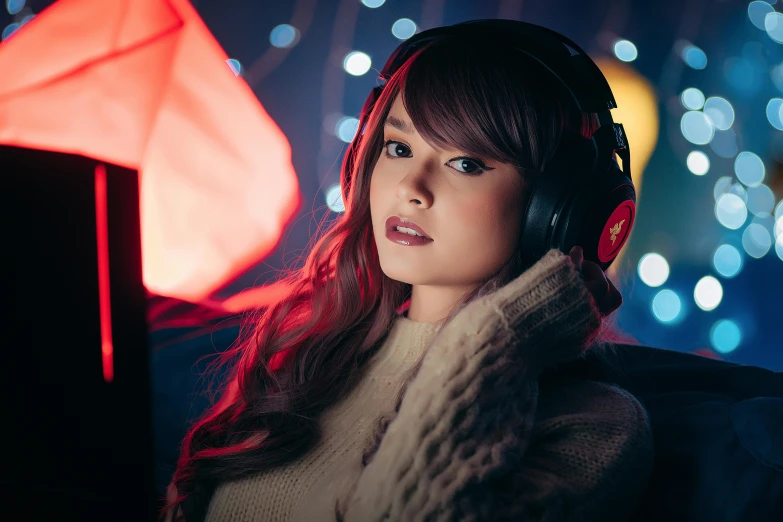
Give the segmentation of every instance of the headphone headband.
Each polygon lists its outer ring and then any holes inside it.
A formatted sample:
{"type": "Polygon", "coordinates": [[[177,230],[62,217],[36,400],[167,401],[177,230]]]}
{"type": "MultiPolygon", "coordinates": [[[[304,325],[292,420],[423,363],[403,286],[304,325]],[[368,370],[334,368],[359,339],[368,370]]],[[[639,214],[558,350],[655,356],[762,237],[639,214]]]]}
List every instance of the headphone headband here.
{"type": "Polygon", "coordinates": [[[380,74],[382,80],[387,80],[416,52],[428,43],[446,36],[474,36],[477,29],[492,31],[480,36],[502,39],[513,48],[529,56],[534,59],[556,76],[574,98],[578,106],[583,112],[598,113],[616,108],[616,102],[608,83],[598,67],[576,43],[555,31],[529,23],[513,20],[483,19],[468,21],[453,25],[426,30],[413,36],[401,44],[389,58],[380,74]]]}

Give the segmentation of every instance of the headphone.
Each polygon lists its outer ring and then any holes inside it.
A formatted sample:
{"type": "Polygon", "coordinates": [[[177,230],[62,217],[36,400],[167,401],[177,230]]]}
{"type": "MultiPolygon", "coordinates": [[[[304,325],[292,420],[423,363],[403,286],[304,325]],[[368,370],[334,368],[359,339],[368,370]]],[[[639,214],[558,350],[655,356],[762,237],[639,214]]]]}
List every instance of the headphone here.
{"type": "MultiPolygon", "coordinates": [[[[413,36],[398,46],[389,58],[380,74],[380,79],[385,83],[410,57],[427,44],[446,36],[477,37],[499,39],[512,48],[534,59],[557,78],[571,96],[581,112],[593,115],[599,127],[590,138],[579,136],[570,137],[558,150],[543,172],[537,173],[525,208],[520,236],[523,266],[530,267],[554,247],[566,253],[576,244],[583,248],[584,258],[598,264],[604,271],[610,266],[627,240],[634,223],[636,211],[636,192],[631,178],[629,145],[622,124],[613,122],[610,110],[617,105],[607,81],[596,64],[571,40],[552,30],[532,24],[513,20],[488,19],[469,21],[453,25],[426,30],[413,36]],[[562,165],[556,158],[572,158],[575,154],[583,160],[586,168],[575,169],[562,165]],[[615,159],[615,155],[622,159],[622,170],[615,159]]],[[[345,155],[343,166],[343,197],[346,199],[353,167],[369,116],[383,89],[382,84],[372,89],[361,110],[357,132],[345,155]]]]}

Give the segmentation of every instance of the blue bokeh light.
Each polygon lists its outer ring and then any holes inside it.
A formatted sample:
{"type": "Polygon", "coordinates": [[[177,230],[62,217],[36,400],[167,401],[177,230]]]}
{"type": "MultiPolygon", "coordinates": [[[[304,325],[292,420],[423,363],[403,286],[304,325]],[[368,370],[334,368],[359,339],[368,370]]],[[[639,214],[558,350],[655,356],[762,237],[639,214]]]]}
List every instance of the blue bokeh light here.
{"type": "Polygon", "coordinates": [[[705,100],[705,96],[702,91],[696,88],[686,88],[681,95],[681,99],[683,106],[690,110],[700,110],[704,106],[705,100]]]}
{"type": "Polygon", "coordinates": [[[638,51],[635,45],[630,40],[622,39],[615,42],[613,48],[616,57],[620,60],[626,62],[634,61],[638,56],[638,51]]]}
{"type": "Polygon", "coordinates": [[[24,0],[6,0],[6,7],[9,14],[13,15],[17,14],[25,7],[26,1],[24,0]]]}
{"type": "Polygon", "coordinates": [[[12,36],[21,26],[17,23],[12,23],[4,28],[0,37],[3,40],[5,40],[12,36]]]}
{"type": "Polygon", "coordinates": [[[682,50],[681,55],[685,63],[692,68],[698,70],[704,69],[707,64],[707,57],[703,50],[691,44],[687,44],[682,50]]]}
{"type": "Polygon", "coordinates": [[[658,320],[663,323],[670,323],[674,321],[679,317],[682,310],[682,301],[675,291],[664,289],[657,293],[653,299],[652,304],[652,309],[653,313],[658,320]]]}
{"type": "Polygon", "coordinates": [[[226,60],[226,62],[236,77],[242,74],[243,70],[243,68],[241,64],[238,60],[234,59],[230,59],[226,60]]]}
{"type": "Polygon", "coordinates": [[[717,352],[724,354],[732,352],[740,345],[742,337],[739,326],[733,321],[728,319],[724,319],[716,322],[712,327],[710,333],[710,340],[713,347],[717,352]]]}
{"type": "Polygon", "coordinates": [[[393,24],[392,29],[392,34],[397,38],[401,40],[405,40],[411,37],[416,33],[417,27],[415,23],[411,20],[407,18],[403,18],[398,20],[393,24]]]}
{"type": "Polygon", "coordinates": [[[752,187],[758,186],[764,179],[766,170],[763,162],[757,154],[747,151],[743,151],[736,158],[734,164],[734,168],[737,179],[747,186],[752,187]]]}
{"type": "Polygon", "coordinates": [[[783,110],[783,98],[772,98],[768,103],[766,109],[766,115],[768,120],[773,127],[779,130],[783,130],[783,122],[781,118],[781,110],[783,110]]]}
{"type": "Polygon", "coordinates": [[[720,97],[710,97],[705,102],[703,111],[711,121],[716,129],[725,131],[731,127],[735,118],[734,110],[730,102],[724,98],[720,97]]]}
{"type": "Polygon", "coordinates": [[[354,117],[343,117],[337,122],[335,132],[340,140],[346,143],[352,142],[355,137],[358,130],[359,120],[354,117]]]}
{"type": "Polygon", "coordinates": [[[326,203],[330,210],[334,212],[345,212],[344,202],[342,198],[342,192],[339,184],[334,184],[327,189],[325,196],[326,203]]]}
{"type": "Polygon", "coordinates": [[[774,10],[769,3],[759,0],[750,2],[748,6],[748,15],[750,20],[755,27],[761,30],[765,30],[765,18],[767,14],[774,12],[774,10]]]}
{"type": "Polygon", "coordinates": [[[294,27],[288,24],[280,24],[274,28],[270,33],[270,43],[274,46],[280,48],[286,48],[291,47],[295,44],[298,37],[298,30],[294,27]]]}
{"type": "Polygon", "coordinates": [[[731,278],[737,275],[741,270],[743,266],[743,257],[741,252],[733,246],[728,244],[723,244],[716,249],[713,258],[713,264],[717,272],[724,277],[731,278]]]}
{"type": "Polygon", "coordinates": [[[705,145],[713,139],[715,133],[715,129],[710,119],[702,111],[689,111],[684,113],[681,119],[681,131],[684,137],[690,142],[697,145],[705,145]]]}

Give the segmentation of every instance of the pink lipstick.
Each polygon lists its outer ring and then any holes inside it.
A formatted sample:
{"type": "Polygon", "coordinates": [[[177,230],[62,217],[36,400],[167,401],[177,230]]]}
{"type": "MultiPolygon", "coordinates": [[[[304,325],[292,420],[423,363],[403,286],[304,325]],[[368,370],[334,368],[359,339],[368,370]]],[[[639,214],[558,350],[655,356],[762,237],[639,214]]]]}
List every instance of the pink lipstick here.
{"type": "Polygon", "coordinates": [[[434,241],[420,227],[408,219],[393,216],[386,220],[386,237],[390,240],[396,243],[407,246],[417,246],[429,244],[434,241]],[[403,230],[397,230],[399,226],[403,230]]]}

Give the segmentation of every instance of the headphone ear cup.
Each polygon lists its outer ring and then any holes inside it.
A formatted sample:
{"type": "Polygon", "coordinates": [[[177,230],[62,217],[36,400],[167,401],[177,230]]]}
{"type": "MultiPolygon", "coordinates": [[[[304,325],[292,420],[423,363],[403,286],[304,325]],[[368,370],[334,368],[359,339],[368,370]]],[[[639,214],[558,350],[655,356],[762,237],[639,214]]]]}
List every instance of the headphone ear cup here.
{"type": "Polygon", "coordinates": [[[522,224],[520,239],[522,250],[523,263],[526,268],[531,266],[553,248],[559,248],[565,252],[569,252],[565,248],[565,231],[567,227],[563,225],[563,217],[568,218],[569,209],[573,209],[572,202],[576,194],[582,191],[597,156],[597,150],[594,141],[579,135],[572,134],[564,137],[546,164],[543,172],[534,174],[531,190],[522,224]],[[585,173],[582,177],[578,173],[585,173]]]}
{"type": "Polygon", "coordinates": [[[565,184],[546,173],[539,173],[536,180],[531,185],[531,190],[523,217],[519,238],[523,267],[527,269],[538,261],[553,247],[551,243],[551,235],[553,220],[558,212],[558,207],[563,199],[563,191],[565,184]]]}
{"type": "Polygon", "coordinates": [[[636,211],[636,193],[632,182],[619,167],[616,161],[612,160],[607,172],[584,189],[573,193],[570,199],[566,204],[554,234],[556,245],[566,253],[577,244],[583,248],[585,259],[592,261],[605,270],[610,266],[628,239],[635,221],[636,211]]]}

